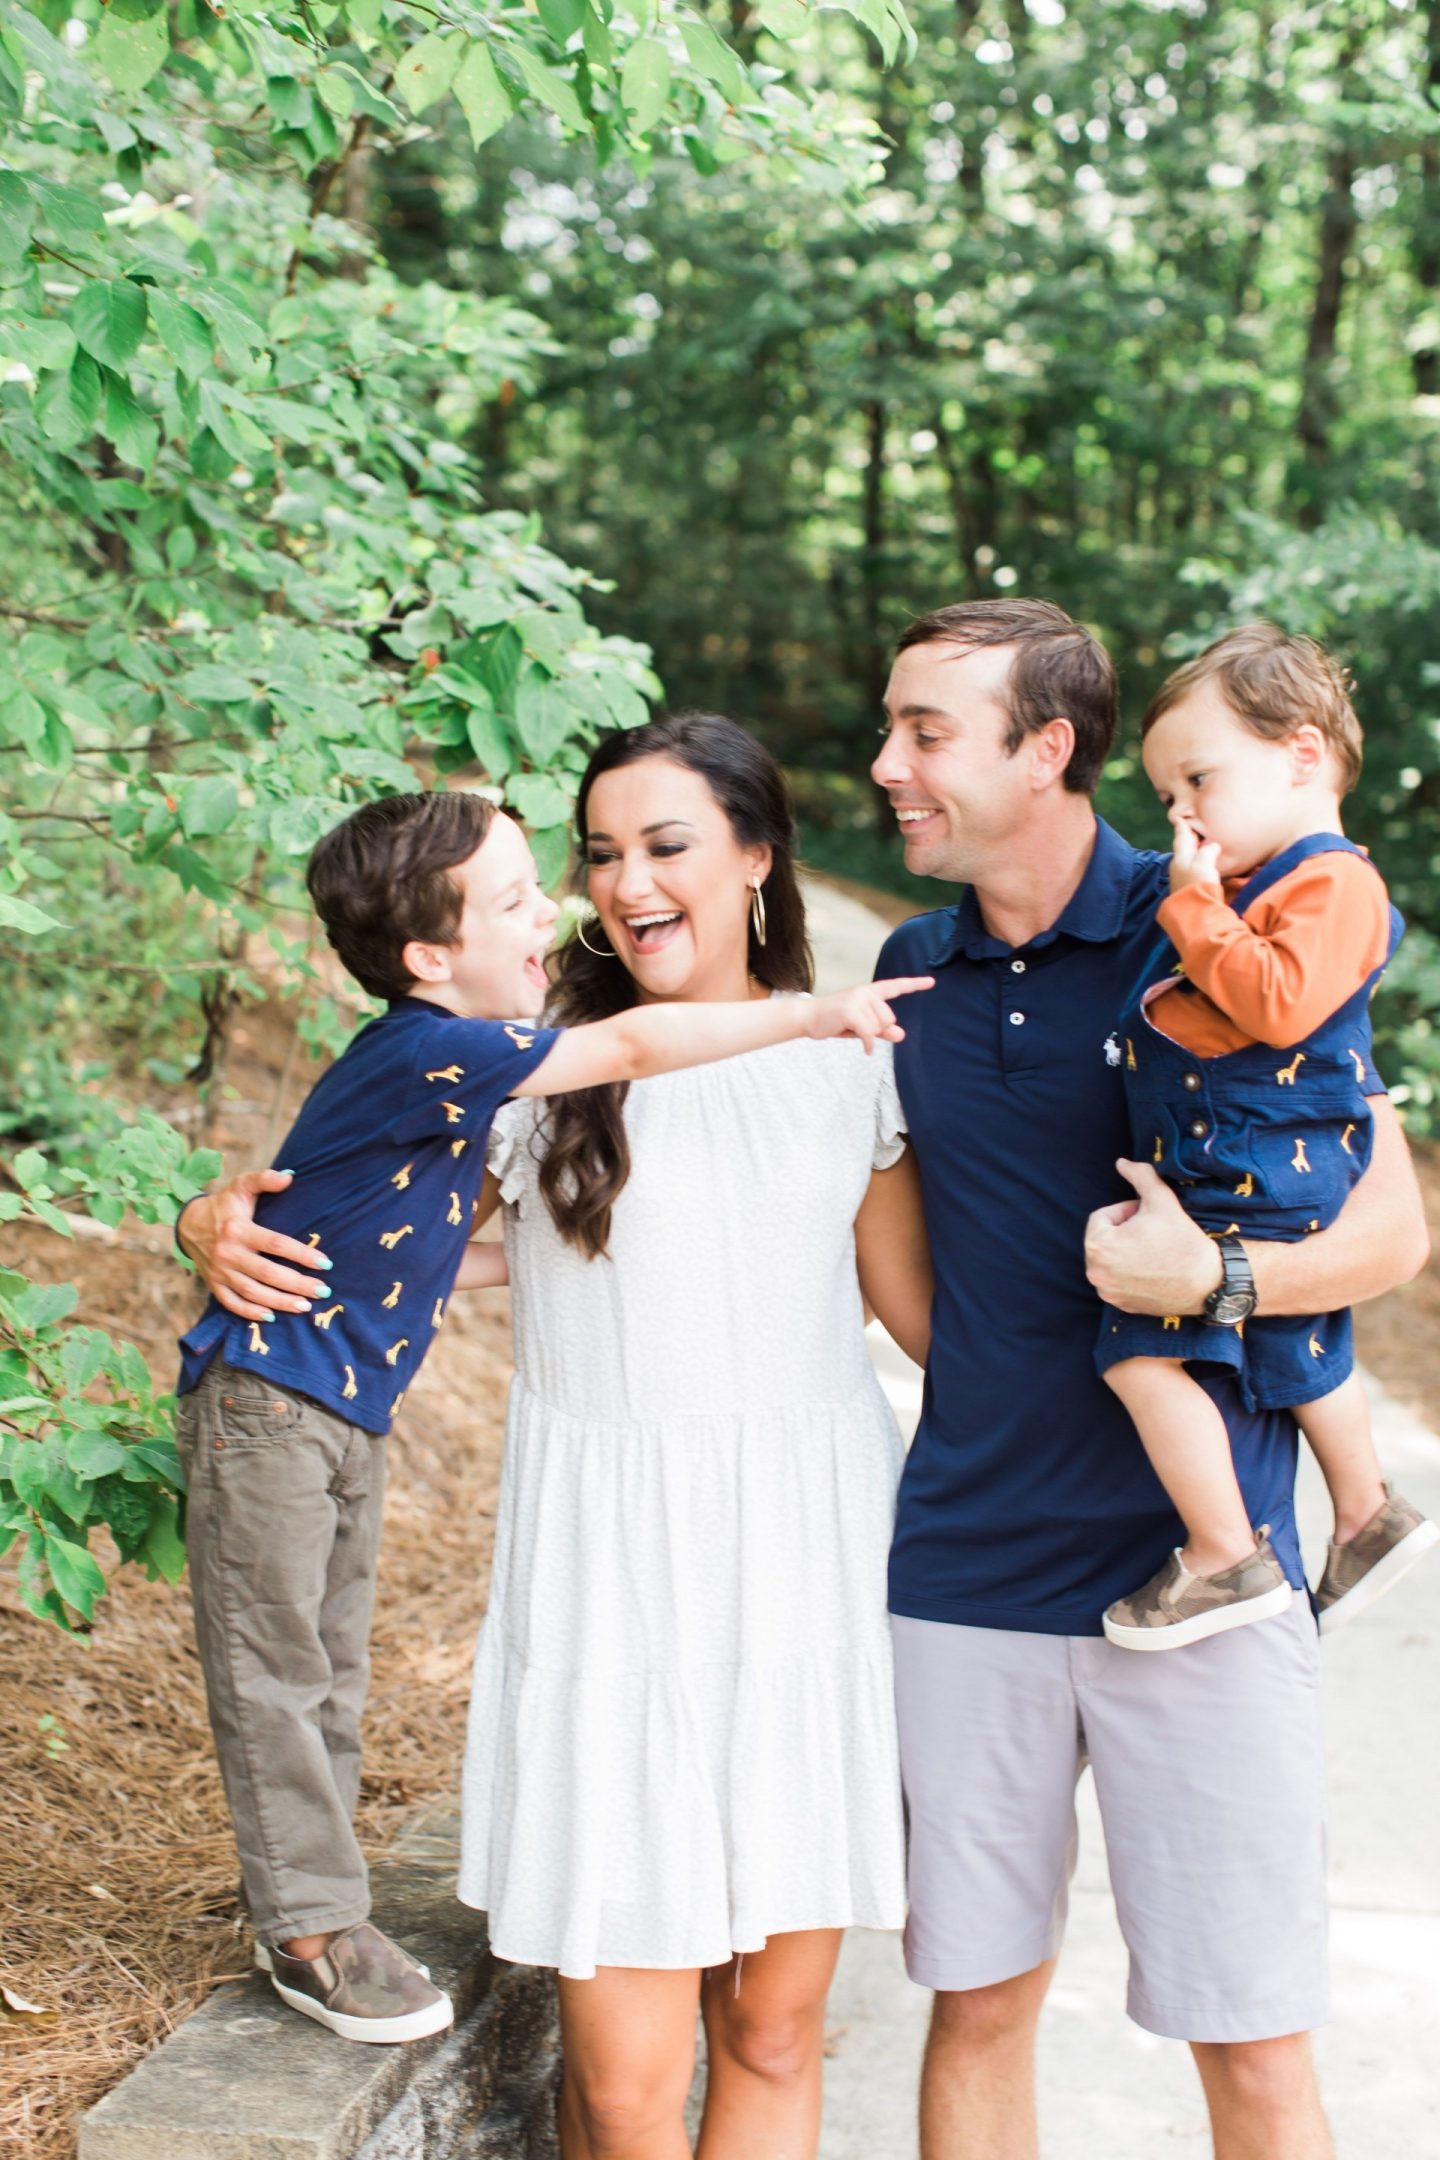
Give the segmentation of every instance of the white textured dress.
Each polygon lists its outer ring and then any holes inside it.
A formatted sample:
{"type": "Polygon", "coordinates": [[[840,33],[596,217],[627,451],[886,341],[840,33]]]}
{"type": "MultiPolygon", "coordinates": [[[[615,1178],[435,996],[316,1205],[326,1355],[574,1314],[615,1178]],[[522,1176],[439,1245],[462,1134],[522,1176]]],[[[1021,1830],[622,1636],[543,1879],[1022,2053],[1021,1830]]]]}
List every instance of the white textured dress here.
{"type": "Polygon", "coordinates": [[[904,1920],[903,1836],[886,1604],[886,1560],[903,1445],[863,1343],[852,1226],[872,1169],[901,1154],[901,1115],[888,1048],[803,1040],[631,1086],[625,1112],[633,1169],[615,1207],[609,1257],[589,1262],[558,1236],[536,1185],[543,1104],[515,1101],[502,1108],[492,1136],[514,1300],[515,1355],[489,1607],[477,1651],[464,1777],[460,1898],[488,1913],[496,1953],[586,1979],[601,1965],[679,1969],[717,1964],[779,1932],[855,1925],[898,1929],[904,1920]]]}

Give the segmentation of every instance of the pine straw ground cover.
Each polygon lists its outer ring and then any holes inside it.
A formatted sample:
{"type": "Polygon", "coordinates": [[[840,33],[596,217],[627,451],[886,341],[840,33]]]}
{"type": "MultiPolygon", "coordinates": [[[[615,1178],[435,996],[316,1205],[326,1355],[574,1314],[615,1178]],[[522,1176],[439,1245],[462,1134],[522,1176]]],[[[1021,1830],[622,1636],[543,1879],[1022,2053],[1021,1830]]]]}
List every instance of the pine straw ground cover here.
{"type": "MultiPolygon", "coordinates": [[[[248,1970],[251,1940],[236,1911],[236,1861],[208,1730],[185,1583],[174,1590],[122,1570],[87,1642],[69,1641],[19,1606],[9,1560],[0,1572],[0,1985],[46,2013],[11,2012],[0,2019],[0,2148],[34,2160],[69,2160],[79,2115],[225,1978],[248,1970]]],[[[457,1788],[471,1660],[488,1579],[509,1351],[506,1297],[488,1292],[459,1300],[393,1435],[358,1828],[368,1851],[380,1851],[420,1804],[457,1788]]],[[[157,1376],[174,1377],[174,1339],[195,1311],[194,1283],[169,1260],[165,1238],[127,1227],[117,1245],[6,1230],[0,1264],[20,1256],[33,1276],[78,1283],[81,1319],[137,1341],[157,1376]]],[[[257,1119],[231,1118],[222,1137],[238,1161],[254,1155],[274,1087],[273,1031],[266,1030],[261,1070],[231,1076],[265,1099],[257,1119]]]]}

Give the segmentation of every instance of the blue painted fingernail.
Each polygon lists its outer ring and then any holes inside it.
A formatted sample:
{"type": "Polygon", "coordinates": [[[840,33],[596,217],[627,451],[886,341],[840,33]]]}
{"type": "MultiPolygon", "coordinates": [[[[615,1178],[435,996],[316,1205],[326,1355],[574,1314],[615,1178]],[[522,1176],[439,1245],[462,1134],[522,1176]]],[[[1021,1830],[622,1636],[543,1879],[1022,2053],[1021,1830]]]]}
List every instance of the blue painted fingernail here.
{"type": "Polygon", "coordinates": [[[275,1314],[270,1311],[263,1311],[260,1316],[261,1323],[269,1323],[273,1322],[275,1318],[275,1314]]]}
{"type": "Polygon", "coordinates": [[[292,1168],[286,1167],[277,1168],[276,1174],[284,1176],[292,1176],[295,1174],[292,1168]]]}
{"type": "Polygon", "coordinates": [[[317,1284],[310,1293],[313,1297],[326,1298],[332,1294],[329,1284],[317,1284]]]}
{"type": "Polygon", "coordinates": [[[330,1271],[333,1267],[333,1262],[328,1258],[312,1255],[312,1265],[323,1271],[330,1271]]]}

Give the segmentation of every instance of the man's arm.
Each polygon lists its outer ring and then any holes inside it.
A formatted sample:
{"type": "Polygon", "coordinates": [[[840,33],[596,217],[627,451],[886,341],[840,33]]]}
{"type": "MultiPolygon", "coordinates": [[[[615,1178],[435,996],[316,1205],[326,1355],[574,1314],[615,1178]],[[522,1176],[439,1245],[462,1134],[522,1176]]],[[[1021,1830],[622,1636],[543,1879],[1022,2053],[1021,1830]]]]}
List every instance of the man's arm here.
{"type": "Polygon", "coordinates": [[[913,1362],[924,1366],[929,1354],[933,1277],[914,1151],[908,1148],[892,1167],[874,1170],[855,1222],[858,1273],[863,1299],[913,1362]]]}
{"type": "MultiPolygon", "coordinates": [[[[1246,1238],[1244,1246],[1254,1272],[1259,1314],[1301,1314],[1336,1310],[1383,1294],[1415,1277],[1429,1256],[1429,1240],[1422,1200],[1402,1128],[1388,1097],[1371,1098],[1375,1140],[1370,1164],[1331,1226],[1295,1244],[1246,1238]]],[[[1139,1197],[1097,1210],[1086,1228],[1086,1270],[1101,1298],[1123,1311],[1154,1315],[1197,1315],[1222,1275],[1216,1244],[1185,1215],[1177,1198],[1149,1165],[1124,1163],[1119,1166],[1139,1197]]]]}

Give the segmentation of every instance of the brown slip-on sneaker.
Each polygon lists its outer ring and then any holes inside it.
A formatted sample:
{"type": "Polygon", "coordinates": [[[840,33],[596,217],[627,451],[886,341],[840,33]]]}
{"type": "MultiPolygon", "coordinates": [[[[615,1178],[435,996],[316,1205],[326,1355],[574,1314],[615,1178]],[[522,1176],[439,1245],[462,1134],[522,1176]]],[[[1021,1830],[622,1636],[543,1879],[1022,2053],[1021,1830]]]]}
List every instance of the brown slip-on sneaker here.
{"type": "Polygon", "coordinates": [[[1386,1502],[1354,1538],[1342,1544],[1330,1541],[1325,1565],[1316,1593],[1320,1631],[1329,1633],[1347,1623],[1383,1596],[1440,1540],[1440,1528],[1385,1483],[1386,1502]]]}
{"type": "Polygon", "coordinates": [[[1192,1574],[1184,1567],[1178,1549],[1144,1588],[1113,1603],[1103,1617],[1104,1634],[1111,1642],[1128,1649],[1154,1651],[1179,1648],[1236,1627],[1257,1622],[1287,1609],[1293,1592],[1269,1544],[1267,1524],[1258,1531],[1255,1551],[1231,1568],[1209,1575],[1192,1574]]]}
{"type": "Polygon", "coordinates": [[[414,1959],[366,1920],[335,1934],[319,1958],[296,1959],[275,1945],[269,1948],[272,1984],[283,2001],[346,2039],[371,2044],[392,2044],[416,2040],[448,2028],[453,2022],[453,2006],[447,1994],[435,1987],[414,1959]]]}

